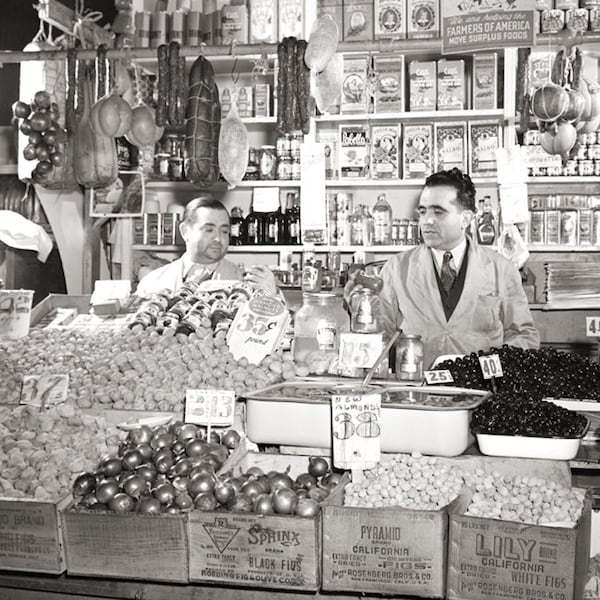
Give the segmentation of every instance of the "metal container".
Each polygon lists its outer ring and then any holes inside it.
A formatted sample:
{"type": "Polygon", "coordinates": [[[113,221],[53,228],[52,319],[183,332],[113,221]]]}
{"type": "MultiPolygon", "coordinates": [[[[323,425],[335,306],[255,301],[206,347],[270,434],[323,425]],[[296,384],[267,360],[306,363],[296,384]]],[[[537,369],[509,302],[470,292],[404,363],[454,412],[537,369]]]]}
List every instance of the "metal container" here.
{"type": "Polygon", "coordinates": [[[422,381],[423,377],[423,362],[424,348],[420,335],[402,335],[397,340],[395,345],[396,355],[395,371],[396,379],[403,381],[422,381]]]}

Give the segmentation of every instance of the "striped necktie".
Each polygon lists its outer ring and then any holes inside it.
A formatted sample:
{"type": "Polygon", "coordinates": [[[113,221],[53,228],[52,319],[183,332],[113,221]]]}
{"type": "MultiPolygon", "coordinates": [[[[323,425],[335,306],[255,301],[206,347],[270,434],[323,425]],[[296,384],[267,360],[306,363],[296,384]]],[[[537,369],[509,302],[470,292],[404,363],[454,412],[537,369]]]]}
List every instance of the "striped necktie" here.
{"type": "Polygon", "coordinates": [[[212,274],[211,270],[204,266],[198,264],[194,264],[190,269],[185,277],[185,281],[194,281],[199,283],[206,280],[210,278],[212,274]]]}
{"type": "Polygon", "coordinates": [[[451,263],[453,257],[451,252],[445,252],[443,256],[443,260],[440,277],[441,281],[442,287],[447,294],[452,287],[457,276],[456,270],[453,267],[451,263]]]}

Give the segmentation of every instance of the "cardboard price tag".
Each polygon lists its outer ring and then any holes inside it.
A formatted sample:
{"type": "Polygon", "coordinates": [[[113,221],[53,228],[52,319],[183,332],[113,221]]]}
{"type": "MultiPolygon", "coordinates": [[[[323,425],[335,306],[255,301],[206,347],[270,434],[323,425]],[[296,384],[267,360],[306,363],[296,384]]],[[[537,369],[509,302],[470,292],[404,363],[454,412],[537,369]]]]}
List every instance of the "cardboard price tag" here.
{"type": "Polygon", "coordinates": [[[184,419],[186,423],[194,423],[200,425],[221,426],[225,427],[233,425],[235,405],[235,394],[233,390],[199,389],[187,389],[186,394],[185,415],[184,419]]]}
{"type": "Polygon", "coordinates": [[[342,368],[371,368],[383,350],[383,334],[342,333],[340,337],[339,359],[339,363],[342,368]]]}
{"type": "Polygon", "coordinates": [[[586,317],[586,336],[591,337],[600,337],[600,317],[586,317]]]}
{"type": "Polygon", "coordinates": [[[20,404],[25,404],[35,406],[42,408],[49,408],[66,401],[69,387],[69,374],[58,374],[56,375],[32,375],[24,376],[21,391],[20,404]]]}
{"type": "Polygon", "coordinates": [[[250,363],[257,365],[269,354],[273,352],[279,345],[289,322],[290,317],[289,312],[280,300],[272,296],[266,295],[254,296],[250,301],[239,308],[228,332],[227,341],[230,350],[236,360],[246,357],[250,363]]]}
{"type": "Polygon", "coordinates": [[[451,372],[448,370],[431,370],[424,372],[424,376],[427,384],[430,385],[442,384],[453,383],[454,381],[451,372]]]}
{"type": "Polygon", "coordinates": [[[499,356],[495,354],[484,356],[480,356],[479,359],[480,365],[484,379],[490,379],[503,376],[502,368],[499,356]]]}
{"type": "Polygon", "coordinates": [[[0,290],[0,340],[5,339],[18,339],[27,335],[29,331],[32,302],[33,298],[34,292],[30,290],[0,290]]]}
{"type": "Polygon", "coordinates": [[[336,391],[331,399],[333,432],[333,454],[335,467],[346,469],[366,469],[374,467],[380,461],[381,409],[381,394],[355,387],[347,390],[341,389],[336,391]]]}

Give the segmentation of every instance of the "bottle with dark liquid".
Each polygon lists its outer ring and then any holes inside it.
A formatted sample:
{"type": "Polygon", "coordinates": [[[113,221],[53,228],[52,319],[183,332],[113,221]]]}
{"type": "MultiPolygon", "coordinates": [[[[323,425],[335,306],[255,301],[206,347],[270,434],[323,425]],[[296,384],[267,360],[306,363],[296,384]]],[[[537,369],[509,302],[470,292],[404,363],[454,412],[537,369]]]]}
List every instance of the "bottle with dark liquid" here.
{"type": "Polygon", "coordinates": [[[230,245],[234,246],[238,246],[243,244],[243,237],[244,219],[242,209],[239,207],[234,207],[231,212],[230,225],[230,245]]]}
{"type": "Polygon", "coordinates": [[[254,211],[253,204],[251,204],[250,211],[244,221],[244,243],[247,245],[259,245],[264,243],[264,219],[263,214],[254,211]]]}
{"type": "Polygon", "coordinates": [[[286,210],[286,216],[289,244],[301,244],[301,232],[300,209],[300,200],[298,192],[292,194],[288,194],[288,203],[291,195],[292,204],[290,209],[286,210]]]}
{"type": "Polygon", "coordinates": [[[253,147],[249,147],[249,157],[246,172],[244,176],[244,180],[259,180],[259,166],[256,149],[253,147]]]}

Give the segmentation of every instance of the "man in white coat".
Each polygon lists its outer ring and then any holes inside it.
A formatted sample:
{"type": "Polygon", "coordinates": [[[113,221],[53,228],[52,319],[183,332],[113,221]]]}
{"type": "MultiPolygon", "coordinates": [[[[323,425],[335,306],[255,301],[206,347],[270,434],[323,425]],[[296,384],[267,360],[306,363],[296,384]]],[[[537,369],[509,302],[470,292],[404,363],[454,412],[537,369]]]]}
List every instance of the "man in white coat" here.
{"type": "Polygon", "coordinates": [[[259,265],[249,268],[246,273],[238,266],[225,258],[229,247],[230,225],[230,216],[223,204],[216,199],[200,197],[192,200],[185,207],[183,219],[180,225],[180,231],[186,246],[186,251],[180,258],[149,273],[142,278],[136,290],[136,295],[147,298],[153,293],[166,289],[174,293],[186,280],[203,281],[207,279],[236,280],[244,280],[257,289],[261,289],[271,294],[277,294],[278,290],[273,273],[267,267],[259,265]]]}
{"type": "Polygon", "coordinates": [[[456,169],[432,174],[427,179],[418,204],[419,222],[424,244],[390,259],[382,269],[383,288],[380,297],[381,322],[389,334],[401,328],[403,333],[420,335],[424,345],[424,365],[427,369],[437,356],[445,354],[463,354],[508,344],[525,348],[539,348],[539,335],[533,323],[519,273],[512,263],[497,253],[493,248],[474,244],[466,232],[475,214],[475,189],[469,176],[456,169]]]}

